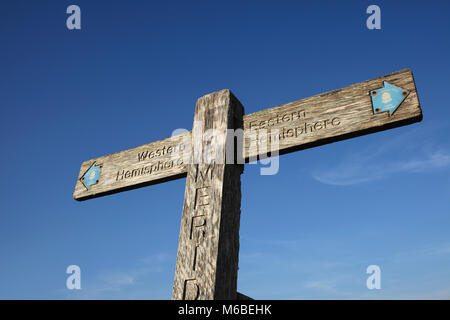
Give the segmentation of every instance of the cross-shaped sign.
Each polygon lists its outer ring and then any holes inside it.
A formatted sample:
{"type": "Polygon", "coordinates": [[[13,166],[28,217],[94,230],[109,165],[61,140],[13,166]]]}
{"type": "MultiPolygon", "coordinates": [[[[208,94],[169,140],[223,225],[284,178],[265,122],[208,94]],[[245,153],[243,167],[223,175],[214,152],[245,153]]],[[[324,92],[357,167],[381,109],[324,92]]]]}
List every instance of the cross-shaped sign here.
{"type": "Polygon", "coordinates": [[[192,132],[187,132],[131,149],[87,161],[82,164],[73,197],[79,201],[180,178],[187,177],[179,240],[173,295],[173,299],[201,300],[224,299],[243,299],[247,297],[236,291],[238,263],[241,189],[240,175],[243,171],[244,163],[269,156],[287,153],[421,121],[422,114],[412,73],[408,68],[391,74],[336,90],[264,110],[244,116],[244,108],[229,90],[218,91],[202,97],[197,101],[192,132]]]}

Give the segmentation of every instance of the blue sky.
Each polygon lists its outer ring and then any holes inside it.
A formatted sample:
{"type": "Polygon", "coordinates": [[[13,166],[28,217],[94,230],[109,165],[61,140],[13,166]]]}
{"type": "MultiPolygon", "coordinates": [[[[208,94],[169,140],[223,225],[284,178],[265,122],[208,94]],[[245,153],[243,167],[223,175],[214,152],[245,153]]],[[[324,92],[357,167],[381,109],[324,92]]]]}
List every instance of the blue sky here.
{"type": "Polygon", "coordinates": [[[167,299],[171,296],[184,191],[184,179],[82,202],[73,201],[72,194],[82,161],[169,137],[176,128],[191,129],[196,98],[229,87],[250,113],[408,68],[413,71],[424,116],[421,123],[281,156],[279,174],[261,177],[258,165],[247,165],[242,178],[241,240],[238,291],[257,299],[449,299],[450,293],[450,110],[449,106],[450,72],[450,3],[446,1],[152,1],[1,1],[0,6],[0,127],[1,136],[0,223],[0,299],[167,299]],[[82,30],[66,29],[66,8],[73,3],[81,6],[82,30]],[[73,264],[80,266],[82,290],[66,290],[66,267],[73,264]],[[366,29],[366,8],[373,3],[381,6],[381,30],[366,29]],[[366,268],[373,263],[381,268],[381,290],[366,289],[366,268]]]}

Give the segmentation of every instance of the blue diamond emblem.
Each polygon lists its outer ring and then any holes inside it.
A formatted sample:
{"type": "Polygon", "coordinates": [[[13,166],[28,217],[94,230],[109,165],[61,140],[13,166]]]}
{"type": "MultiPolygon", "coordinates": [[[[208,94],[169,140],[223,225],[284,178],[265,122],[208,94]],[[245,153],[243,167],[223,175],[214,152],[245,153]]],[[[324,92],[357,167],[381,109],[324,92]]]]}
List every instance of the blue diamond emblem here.
{"type": "Polygon", "coordinates": [[[100,178],[101,172],[101,165],[98,165],[94,163],[85,173],[80,179],[82,183],[83,183],[88,191],[90,187],[98,182],[100,178]]]}

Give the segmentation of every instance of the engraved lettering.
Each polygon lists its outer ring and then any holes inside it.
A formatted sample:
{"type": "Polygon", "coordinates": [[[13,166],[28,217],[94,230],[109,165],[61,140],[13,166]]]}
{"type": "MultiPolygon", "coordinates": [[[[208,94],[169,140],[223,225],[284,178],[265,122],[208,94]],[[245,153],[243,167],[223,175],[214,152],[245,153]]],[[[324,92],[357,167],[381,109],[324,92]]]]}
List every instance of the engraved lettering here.
{"type": "Polygon", "coordinates": [[[147,151],[140,153],[138,153],[138,161],[143,161],[147,158],[148,154],[149,151],[147,149],[147,151]]]}
{"type": "Polygon", "coordinates": [[[165,145],[160,148],[158,148],[154,150],[147,150],[140,152],[137,153],[138,162],[143,162],[141,161],[149,160],[160,157],[168,155],[174,156],[181,152],[185,151],[185,147],[184,143],[180,143],[180,144],[173,146],[167,146],[165,145]]]}
{"type": "Polygon", "coordinates": [[[119,180],[119,176],[120,176],[120,180],[122,180],[124,177],[124,172],[126,171],[122,170],[122,172],[118,171],[116,179],[117,182],[119,180]]]}
{"type": "Polygon", "coordinates": [[[203,206],[207,206],[209,203],[209,197],[208,190],[209,186],[204,186],[206,187],[201,187],[196,189],[195,194],[195,199],[194,208],[196,209],[199,207],[203,206]]]}
{"type": "Polygon", "coordinates": [[[183,300],[198,300],[200,293],[200,288],[198,284],[196,283],[196,279],[186,279],[184,283],[183,296],[183,300]]]}
{"type": "Polygon", "coordinates": [[[294,136],[294,132],[293,129],[289,129],[286,131],[287,137],[293,137],[294,136]]]}
{"type": "Polygon", "coordinates": [[[201,177],[200,181],[205,181],[209,173],[209,179],[211,180],[213,176],[214,167],[212,164],[208,164],[206,170],[201,170],[200,165],[201,164],[197,164],[195,165],[196,171],[195,178],[195,182],[197,182],[200,180],[197,178],[201,177]]]}
{"type": "Polygon", "coordinates": [[[337,126],[340,125],[340,119],[336,117],[332,119],[332,124],[333,126],[337,126]]]}
{"type": "Polygon", "coordinates": [[[306,114],[305,110],[301,109],[293,112],[281,114],[281,115],[277,114],[266,120],[254,121],[250,121],[248,125],[248,129],[253,130],[257,130],[266,128],[282,123],[290,122],[305,118],[306,114]]]}
{"type": "Polygon", "coordinates": [[[190,235],[189,239],[192,240],[192,239],[196,240],[196,243],[199,243],[201,238],[202,240],[205,236],[206,232],[206,216],[204,215],[199,215],[201,216],[196,216],[192,217],[191,222],[190,235]]]}
{"type": "Polygon", "coordinates": [[[314,130],[318,131],[318,130],[322,129],[323,125],[322,127],[322,122],[316,122],[314,125],[314,130]]]}
{"type": "Polygon", "coordinates": [[[196,247],[195,245],[194,255],[192,269],[194,271],[196,271],[197,263],[197,259],[199,247],[198,244],[196,247]]]}

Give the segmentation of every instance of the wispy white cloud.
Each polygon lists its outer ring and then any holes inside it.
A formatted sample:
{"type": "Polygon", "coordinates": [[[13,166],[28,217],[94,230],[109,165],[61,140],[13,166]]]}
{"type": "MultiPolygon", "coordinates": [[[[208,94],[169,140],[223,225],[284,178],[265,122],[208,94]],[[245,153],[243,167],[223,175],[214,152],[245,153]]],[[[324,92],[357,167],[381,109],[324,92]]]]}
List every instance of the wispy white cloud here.
{"type": "Polygon", "coordinates": [[[121,291],[124,287],[132,285],[135,283],[135,280],[138,275],[136,272],[118,272],[112,273],[108,272],[99,276],[99,280],[96,285],[91,288],[87,288],[88,290],[91,289],[92,293],[98,294],[106,292],[112,292],[121,291]]]}
{"type": "Polygon", "coordinates": [[[82,272],[82,288],[78,291],[58,290],[58,292],[63,294],[66,298],[73,299],[112,299],[127,297],[140,290],[138,284],[151,274],[160,273],[167,269],[169,261],[172,257],[169,253],[159,253],[146,257],[142,258],[125,270],[112,269],[108,270],[99,270],[97,274],[91,278],[84,278],[82,272]]]}
{"type": "Polygon", "coordinates": [[[450,153],[447,148],[438,147],[429,142],[429,139],[425,144],[422,136],[422,141],[418,142],[421,138],[415,130],[402,135],[380,145],[372,145],[359,152],[348,155],[343,157],[332,165],[325,168],[317,169],[312,174],[313,178],[318,181],[325,184],[340,186],[352,185],[356,184],[385,178],[394,174],[401,173],[413,173],[426,172],[437,169],[448,168],[450,165],[450,153]]]}
{"type": "Polygon", "coordinates": [[[357,162],[361,159],[357,157],[344,161],[334,167],[325,170],[317,171],[313,174],[314,179],[322,183],[333,185],[351,185],[384,178],[396,173],[409,172],[423,172],[440,168],[444,168],[450,166],[450,154],[442,150],[438,150],[428,154],[424,155],[420,158],[399,160],[387,163],[379,163],[374,160],[363,161],[357,162]]]}
{"type": "MultiPolygon", "coordinates": [[[[347,255],[336,255],[332,257],[325,255],[316,255],[312,257],[304,252],[297,255],[291,249],[291,239],[276,239],[271,242],[278,246],[269,252],[265,246],[269,242],[265,239],[261,239],[261,247],[266,250],[253,251],[245,251],[240,254],[239,287],[241,291],[247,293],[254,298],[297,299],[450,299],[448,276],[444,263],[450,256],[450,242],[431,242],[416,248],[411,248],[392,252],[383,257],[362,257],[347,255]],[[369,290],[366,286],[366,268],[375,261],[382,269],[382,290],[369,290]]],[[[257,239],[251,239],[258,244],[257,239]]]]}
{"type": "Polygon", "coordinates": [[[324,280],[320,280],[316,281],[310,281],[306,282],[305,287],[305,288],[310,289],[314,289],[326,292],[327,293],[337,293],[338,291],[336,288],[336,281],[324,280]]]}
{"type": "Polygon", "coordinates": [[[168,261],[172,258],[173,258],[172,255],[171,255],[167,253],[159,253],[146,257],[142,258],[138,261],[142,264],[147,265],[152,265],[164,263],[168,261]]]}
{"type": "Polygon", "coordinates": [[[313,279],[305,282],[304,287],[307,292],[311,292],[311,295],[315,294],[315,297],[347,299],[350,298],[354,298],[358,296],[357,290],[354,289],[349,291],[348,292],[349,284],[357,285],[360,283],[355,283],[355,277],[349,273],[334,273],[332,272],[320,279],[313,279]]]}
{"type": "Polygon", "coordinates": [[[406,251],[397,253],[392,257],[391,261],[397,263],[403,263],[420,260],[425,260],[429,261],[431,259],[435,258],[450,257],[450,243],[442,243],[440,244],[434,244],[417,248],[413,250],[406,251]]]}

